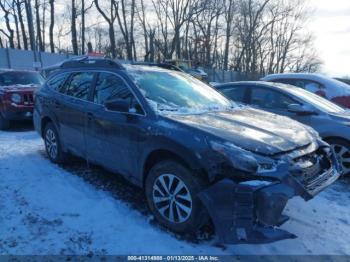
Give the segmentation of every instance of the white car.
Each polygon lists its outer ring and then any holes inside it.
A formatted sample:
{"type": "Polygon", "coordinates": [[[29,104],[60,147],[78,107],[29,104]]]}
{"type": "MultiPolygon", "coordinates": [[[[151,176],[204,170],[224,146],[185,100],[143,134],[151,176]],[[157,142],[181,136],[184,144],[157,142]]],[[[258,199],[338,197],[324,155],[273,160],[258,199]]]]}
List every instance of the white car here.
{"type": "Polygon", "coordinates": [[[350,86],[342,82],[332,78],[327,77],[323,75],[317,74],[293,73],[287,74],[277,74],[269,75],[261,79],[262,81],[282,83],[296,86],[302,88],[319,95],[341,106],[346,108],[350,108],[350,86]]]}

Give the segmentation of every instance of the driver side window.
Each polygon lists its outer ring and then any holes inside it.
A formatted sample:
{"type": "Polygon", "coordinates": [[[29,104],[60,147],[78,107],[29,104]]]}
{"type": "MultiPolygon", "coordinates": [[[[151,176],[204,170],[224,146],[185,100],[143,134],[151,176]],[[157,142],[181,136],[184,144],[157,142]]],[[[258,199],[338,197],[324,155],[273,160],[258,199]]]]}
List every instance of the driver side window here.
{"type": "Polygon", "coordinates": [[[129,104],[129,109],[134,109],[137,111],[134,113],[142,113],[141,107],[127,85],[122,78],[114,74],[110,73],[99,73],[98,75],[93,99],[94,103],[98,104],[103,105],[110,102],[119,101],[123,101],[129,104]]]}
{"type": "Polygon", "coordinates": [[[273,90],[261,88],[254,88],[252,89],[251,100],[251,104],[258,106],[261,108],[265,109],[286,110],[287,110],[289,105],[292,104],[298,104],[298,102],[283,94],[275,91],[273,90]]]}

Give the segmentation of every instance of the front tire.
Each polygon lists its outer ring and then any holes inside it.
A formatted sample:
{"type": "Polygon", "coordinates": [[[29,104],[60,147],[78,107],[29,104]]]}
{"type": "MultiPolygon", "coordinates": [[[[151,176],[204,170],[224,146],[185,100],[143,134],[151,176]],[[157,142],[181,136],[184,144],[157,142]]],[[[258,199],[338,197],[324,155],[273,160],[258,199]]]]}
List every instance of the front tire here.
{"type": "Polygon", "coordinates": [[[54,125],[50,121],[45,127],[44,132],[44,136],[45,146],[47,154],[52,162],[56,163],[60,163],[64,162],[66,158],[66,154],[62,151],[62,148],[58,133],[54,125]]]}
{"type": "Polygon", "coordinates": [[[343,175],[348,176],[350,175],[350,142],[340,139],[331,139],[327,141],[330,144],[334,151],[343,169],[343,175]]]}
{"type": "Polygon", "coordinates": [[[159,223],[175,232],[182,233],[195,233],[204,225],[208,222],[209,217],[205,209],[197,195],[205,186],[205,182],[182,165],[174,161],[162,161],[154,166],[150,171],[145,183],[147,200],[149,206],[159,223]]]}

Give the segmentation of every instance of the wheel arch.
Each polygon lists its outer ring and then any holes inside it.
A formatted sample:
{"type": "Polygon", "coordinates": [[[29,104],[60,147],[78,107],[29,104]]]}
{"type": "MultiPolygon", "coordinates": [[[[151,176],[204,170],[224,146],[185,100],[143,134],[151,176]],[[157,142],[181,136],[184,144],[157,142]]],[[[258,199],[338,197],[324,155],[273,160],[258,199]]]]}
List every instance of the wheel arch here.
{"type": "Polygon", "coordinates": [[[144,187],[146,179],[152,167],[158,163],[168,160],[172,160],[177,162],[192,171],[196,171],[195,174],[197,174],[203,177],[207,177],[204,169],[200,164],[198,160],[193,156],[186,154],[188,157],[187,159],[183,157],[184,154],[167,149],[155,149],[149,153],[143,163],[142,174],[142,186],[144,187]]]}
{"type": "Polygon", "coordinates": [[[343,141],[347,143],[350,143],[350,140],[339,136],[325,136],[324,138],[323,136],[323,140],[327,142],[328,144],[328,141],[333,140],[339,140],[343,141]]]}
{"type": "Polygon", "coordinates": [[[51,118],[47,116],[46,116],[42,118],[41,121],[41,128],[40,132],[42,133],[40,133],[42,137],[44,137],[44,133],[46,125],[51,122],[53,122],[51,118]]]}

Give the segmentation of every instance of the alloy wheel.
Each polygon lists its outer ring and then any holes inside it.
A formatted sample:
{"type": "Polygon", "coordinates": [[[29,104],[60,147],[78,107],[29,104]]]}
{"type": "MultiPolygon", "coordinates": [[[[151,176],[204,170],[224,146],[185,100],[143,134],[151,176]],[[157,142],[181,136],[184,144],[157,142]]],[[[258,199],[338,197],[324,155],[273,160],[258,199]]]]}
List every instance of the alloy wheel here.
{"type": "Polygon", "coordinates": [[[350,172],[350,150],[346,147],[342,145],[337,144],[333,144],[332,147],[337,156],[338,159],[341,165],[343,170],[343,174],[349,174],[350,172]]]}
{"type": "Polygon", "coordinates": [[[57,158],[58,150],[57,141],[56,136],[53,130],[49,129],[46,131],[45,142],[47,151],[49,155],[52,159],[56,159],[57,158]]]}
{"type": "Polygon", "coordinates": [[[182,180],[178,177],[174,175],[170,174],[163,174],[158,177],[155,181],[153,187],[153,202],[155,206],[158,211],[164,218],[170,222],[175,223],[182,223],[189,219],[192,212],[192,198],[190,192],[188,188],[182,180]]]}

